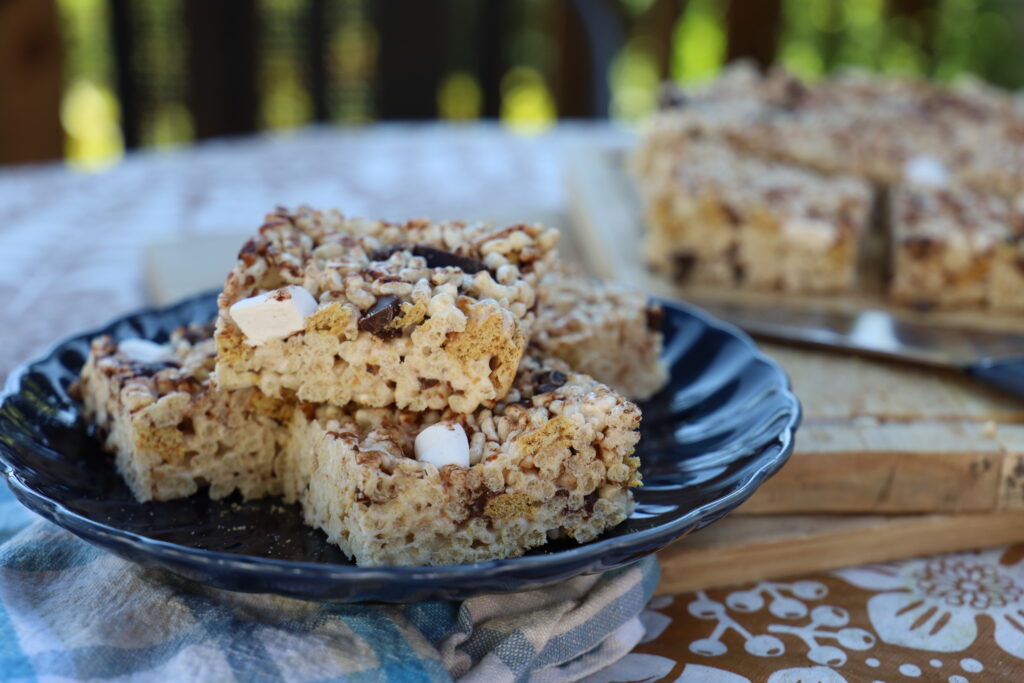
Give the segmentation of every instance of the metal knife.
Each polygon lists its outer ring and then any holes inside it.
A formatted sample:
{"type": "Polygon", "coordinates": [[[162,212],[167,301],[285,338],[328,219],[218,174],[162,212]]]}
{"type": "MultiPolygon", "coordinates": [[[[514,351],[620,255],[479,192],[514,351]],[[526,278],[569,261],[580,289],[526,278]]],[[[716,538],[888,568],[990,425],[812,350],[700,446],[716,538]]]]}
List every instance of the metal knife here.
{"type": "Polygon", "coordinates": [[[1024,399],[1024,334],[966,330],[908,320],[883,310],[865,310],[847,313],[798,310],[784,307],[755,306],[748,304],[699,302],[700,306],[717,316],[738,326],[757,338],[842,350],[859,354],[894,359],[923,365],[959,370],[980,381],[1024,399]]]}

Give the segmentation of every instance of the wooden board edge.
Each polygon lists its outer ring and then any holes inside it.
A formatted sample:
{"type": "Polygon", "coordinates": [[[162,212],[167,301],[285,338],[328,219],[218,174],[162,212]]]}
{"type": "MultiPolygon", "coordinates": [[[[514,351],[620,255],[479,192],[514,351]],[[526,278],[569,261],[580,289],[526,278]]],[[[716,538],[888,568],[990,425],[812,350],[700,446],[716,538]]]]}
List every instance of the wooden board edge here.
{"type": "Polygon", "coordinates": [[[884,518],[868,516],[862,526],[830,530],[826,524],[817,532],[769,538],[748,543],[730,544],[727,539],[745,519],[730,518],[709,529],[702,531],[701,535],[718,534],[722,544],[705,543],[701,547],[689,549],[685,538],[658,553],[662,574],[657,591],[660,595],[733,585],[755,580],[774,579],[865,564],[900,560],[914,557],[976,549],[1024,541],[1024,511],[972,515],[928,515],[884,518]]]}
{"type": "MultiPolygon", "coordinates": [[[[1018,493],[1016,498],[1005,493],[1009,486],[1006,476],[1008,453],[995,451],[919,452],[885,450],[821,452],[802,451],[798,449],[780,471],[760,487],[751,499],[737,510],[737,514],[754,515],[855,513],[866,514],[972,513],[991,512],[1022,507],[1024,497],[1024,477],[1012,490],[1018,493]]],[[[1023,463],[1019,468],[1010,472],[1024,472],[1023,463]]]]}

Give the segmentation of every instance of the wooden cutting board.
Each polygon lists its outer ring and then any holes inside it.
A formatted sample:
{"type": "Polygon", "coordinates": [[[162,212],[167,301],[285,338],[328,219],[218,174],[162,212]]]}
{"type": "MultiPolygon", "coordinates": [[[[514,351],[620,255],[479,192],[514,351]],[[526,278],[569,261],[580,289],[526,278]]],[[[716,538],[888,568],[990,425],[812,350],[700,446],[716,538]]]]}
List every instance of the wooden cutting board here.
{"type": "Polygon", "coordinates": [[[765,516],[753,517],[731,516],[659,552],[662,573],[657,592],[667,594],[724,586],[751,581],[774,579],[870,563],[892,561],[942,553],[976,549],[1024,541],[1024,511],[981,514],[874,516],[765,516]]]}
{"type": "MultiPolygon", "coordinates": [[[[814,513],[931,513],[986,512],[1024,508],[1024,402],[989,390],[956,374],[822,351],[765,344],[765,349],[787,370],[806,413],[790,463],[739,510],[747,514],[814,513]]],[[[698,304],[731,301],[816,310],[886,309],[878,272],[865,272],[863,289],[851,295],[835,297],[785,296],[770,293],[692,288],[682,291],[648,272],[641,256],[643,225],[641,204],[624,167],[620,150],[585,149],[566,159],[572,228],[583,261],[591,273],[670,298],[685,298],[698,304]]],[[[928,313],[926,319],[933,323],[1024,332],[1024,317],[998,316],[972,311],[928,313]]],[[[921,319],[922,313],[899,310],[900,315],[921,319]]]]}

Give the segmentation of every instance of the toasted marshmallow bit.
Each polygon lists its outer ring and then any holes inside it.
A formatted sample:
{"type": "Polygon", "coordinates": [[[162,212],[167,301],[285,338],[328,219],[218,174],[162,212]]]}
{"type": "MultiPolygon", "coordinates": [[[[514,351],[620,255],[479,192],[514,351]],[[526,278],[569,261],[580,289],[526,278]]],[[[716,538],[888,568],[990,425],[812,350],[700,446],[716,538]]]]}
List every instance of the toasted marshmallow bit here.
{"type": "Polygon", "coordinates": [[[176,360],[172,349],[168,346],[141,339],[126,339],[118,343],[117,349],[120,354],[132,361],[143,363],[153,363],[166,362],[176,360]]]}
{"type": "Polygon", "coordinates": [[[439,423],[430,426],[421,431],[416,437],[414,447],[416,459],[422,462],[430,463],[439,468],[445,465],[453,464],[462,467],[468,467],[470,463],[470,452],[468,439],[462,425],[450,423],[439,423]]]}
{"type": "Polygon", "coordinates": [[[807,249],[815,251],[826,251],[835,244],[838,233],[837,227],[827,221],[813,218],[797,217],[785,221],[782,225],[783,236],[790,241],[807,249]]]}
{"type": "Polygon", "coordinates": [[[317,302],[311,294],[301,286],[291,285],[242,300],[232,305],[229,310],[231,318],[244,334],[249,345],[256,346],[271,340],[285,338],[305,328],[305,318],[315,312],[318,306],[317,302]]]}
{"type": "Polygon", "coordinates": [[[912,157],[905,162],[903,169],[903,178],[909,184],[929,188],[941,188],[947,186],[950,180],[948,170],[942,162],[931,156],[922,155],[912,157]]]}

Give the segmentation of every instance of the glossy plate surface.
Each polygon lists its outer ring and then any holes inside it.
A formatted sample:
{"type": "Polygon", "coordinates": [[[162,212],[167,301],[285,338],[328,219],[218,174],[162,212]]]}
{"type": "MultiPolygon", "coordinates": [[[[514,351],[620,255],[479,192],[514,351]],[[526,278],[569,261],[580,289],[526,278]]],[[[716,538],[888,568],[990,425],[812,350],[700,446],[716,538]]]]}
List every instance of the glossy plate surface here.
{"type": "Polygon", "coordinates": [[[205,584],[232,590],[267,592],[308,599],[344,601],[404,601],[464,598],[478,593],[534,589],[584,572],[596,572],[627,564],[719,519],[749,497],[757,487],[780,468],[790,453],[801,410],[783,371],[738,330],[694,308],[665,302],[665,357],[671,368],[671,383],[658,395],[643,405],[642,437],[639,448],[645,485],[636,492],[636,510],[626,522],[592,542],[582,545],[567,540],[549,544],[520,558],[444,567],[356,567],[320,532],[303,526],[297,506],[284,506],[277,498],[244,503],[237,495],[213,502],[202,493],[186,499],[161,503],[136,503],[114,468],[111,456],[101,450],[67,390],[85,361],[90,338],[101,333],[162,341],[180,324],[209,321],[215,313],[215,295],[207,294],[164,309],[143,311],[60,343],[44,356],[10,373],[0,407],[0,462],[12,490],[24,505],[86,540],[142,565],[162,568],[205,584]]]}

